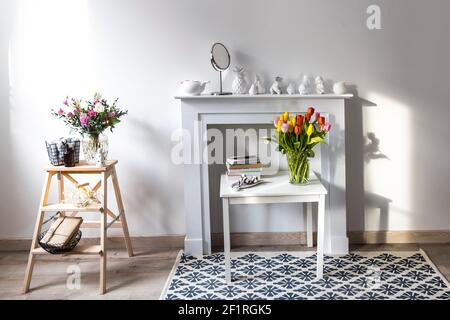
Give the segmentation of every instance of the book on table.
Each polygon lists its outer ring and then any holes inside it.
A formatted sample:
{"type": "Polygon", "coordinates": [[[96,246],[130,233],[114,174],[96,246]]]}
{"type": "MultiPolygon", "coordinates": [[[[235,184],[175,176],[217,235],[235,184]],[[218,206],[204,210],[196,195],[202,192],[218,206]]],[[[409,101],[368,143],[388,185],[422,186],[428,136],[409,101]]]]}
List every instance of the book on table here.
{"type": "Polygon", "coordinates": [[[229,183],[232,183],[240,179],[241,175],[245,175],[248,177],[256,177],[260,180],[263,167],[262,163],[259,160],[257,156],[247,156],[243,157],[235,157],[227,158],[226,164],[227,172],[226,178],[229,183]]]}
{"type": "Polygon", "coordinates": [[[257,156],[234,156],[226,159],[227,164],[234,165],[240,165],[255,164],[259,162],[259,160],[257,156]]]}

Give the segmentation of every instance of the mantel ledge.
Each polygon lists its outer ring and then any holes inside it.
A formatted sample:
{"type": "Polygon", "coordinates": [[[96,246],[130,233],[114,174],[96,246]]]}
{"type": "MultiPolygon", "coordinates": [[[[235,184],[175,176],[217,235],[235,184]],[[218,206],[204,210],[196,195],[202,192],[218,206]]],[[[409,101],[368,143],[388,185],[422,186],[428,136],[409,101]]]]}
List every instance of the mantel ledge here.
{"type": "Polygon", "coordinates": [[[286,99],[348,99],[353,97],[353,94],[315,94],[305,95],[295,94],[291,95],[287,94],[283,94],[279,95],[273,94],[247,95],[249,94],[229,95],[217,96],[209,94],[203,94],[198,96],[184,95],[178,95],[173,98],[183,100],[208,99],[217,100],[240,99],[277,99],[281,100],[286,99]]]}

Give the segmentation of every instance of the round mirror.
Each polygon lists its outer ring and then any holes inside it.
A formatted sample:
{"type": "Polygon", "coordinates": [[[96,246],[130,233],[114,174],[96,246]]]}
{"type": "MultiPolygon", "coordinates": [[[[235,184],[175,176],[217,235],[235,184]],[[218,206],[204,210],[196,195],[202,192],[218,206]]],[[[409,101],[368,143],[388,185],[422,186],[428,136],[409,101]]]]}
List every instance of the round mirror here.
{"type": "Polygon", "coordinates": [[[211,54],[211,62],[214,68],[218,71],[223,71],[227,69],[229,67],[230,63],[230,56],[228,51],[224,45],[220,43],[216,43],[212,45],[211,54]]]}
{"type": "Polygon", "coordinates": [[[230,56],[228,50],[222,43],[218,43],[218,42],[213,44],[211,51],[211,63],[214,69],[219,72],[219,79],[220,91],[211,93],[214,95],[230,95],[232,92],[222,92],[222,71],[225,71],[230,65],[230,56]]]}

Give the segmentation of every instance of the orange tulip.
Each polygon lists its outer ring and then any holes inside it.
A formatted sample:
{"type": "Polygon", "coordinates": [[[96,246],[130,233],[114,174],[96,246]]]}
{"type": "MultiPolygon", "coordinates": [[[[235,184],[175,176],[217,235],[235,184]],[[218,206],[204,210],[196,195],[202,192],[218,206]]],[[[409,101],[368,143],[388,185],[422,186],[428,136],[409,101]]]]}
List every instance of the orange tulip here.
{"type": "Polygon", "coordinates": [[[322,126],[323,125],[324,125],[326,121],[325,122],[325,117],[321,116],[320,118],[319,116],[318,123],[318,124],[322,126]]]}
{"type": "Polygon", "coordinates": [[[308,107],[307,112],[307,114],[311,117],[314,113],[315,109],[312,107],[308,107]]]}
{"type": "Polygon", "coordinates": [[[297,125],[296,125],[294,129],[294,132],[297,136],[301,134],[302,130],[302,127],[297,125]]]}

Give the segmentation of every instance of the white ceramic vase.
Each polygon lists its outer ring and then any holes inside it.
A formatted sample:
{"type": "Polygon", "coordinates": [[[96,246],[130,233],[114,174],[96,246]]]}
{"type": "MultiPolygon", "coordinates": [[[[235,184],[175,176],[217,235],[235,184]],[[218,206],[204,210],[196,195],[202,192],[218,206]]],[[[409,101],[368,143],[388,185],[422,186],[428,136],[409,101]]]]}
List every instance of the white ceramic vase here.
{"type": "Polygon", "coordinates": [[[235,66],[237,67],[233,68],[233,72],[235,73],[235,78],[232,83],[232,90],[234,94],[243,94],[247,93],[247,89],[248,85],[246,79],[245,80],[244,68],[240,66],[235,66]]]}

